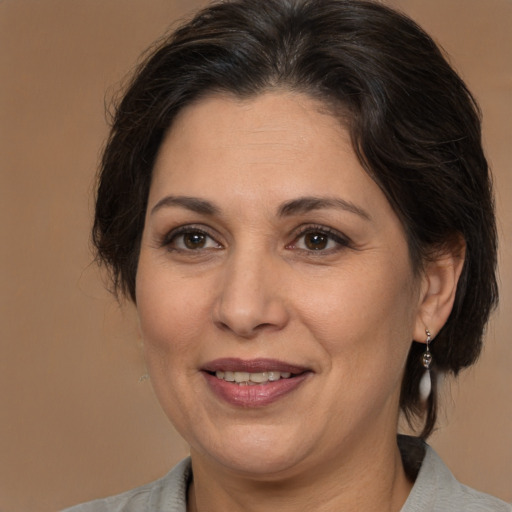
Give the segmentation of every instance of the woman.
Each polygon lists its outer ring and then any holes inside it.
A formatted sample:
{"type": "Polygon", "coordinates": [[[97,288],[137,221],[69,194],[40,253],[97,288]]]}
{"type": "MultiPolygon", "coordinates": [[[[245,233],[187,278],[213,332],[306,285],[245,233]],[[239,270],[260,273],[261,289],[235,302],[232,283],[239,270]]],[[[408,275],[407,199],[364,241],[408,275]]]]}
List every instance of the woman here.
{"type": "Polygon", "coordinates": [[[195,512],[230,510],[387,510],[396,511],[511,510],[508,504],[460,485],[425,441],[436,424],[436,375],[470,366],[479,355],[483,328],[496,301],[496,238],[491,187],[481,143],[478,111],[472,96],[429,38],[414,22],[376,3],[353,0],[236,0],[212,5],[176,31],[144,63],[120,103],[104,155],[97,199],[94,238],[100,260],[110,268],[115,290],[127,295],[137,306],[149,375],[164,411],[190,445],[191,456],[161,480],[119,496],[79,506],[73,511],[136,510],[195,512]],[[418,438],[396,436],[400,413],[420,429],[418,438]]]}

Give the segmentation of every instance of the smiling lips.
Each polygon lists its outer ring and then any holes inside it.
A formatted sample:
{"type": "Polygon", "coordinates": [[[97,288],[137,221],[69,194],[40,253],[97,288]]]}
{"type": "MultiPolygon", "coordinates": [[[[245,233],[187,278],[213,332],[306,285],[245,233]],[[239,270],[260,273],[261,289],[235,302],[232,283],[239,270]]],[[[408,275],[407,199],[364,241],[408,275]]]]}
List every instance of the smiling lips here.
{"type": "Polygon", "coordinates": [[[282,378],[285,379],[292,377],[290,372],[281,372],[273,371],[252,373],[248,372],[238,371],[233,372],[231,371],[216,371],[215,375],[219,379],[225,380],[227,382],[234,382],[240,385],[254,385],[263,384],[269,382],[276,382],[282,378]]]}
{"type": "Polygon", "coordinates": [[[210,388],[217,397],[229,404],[244,407],[261,407],[270,404],[299,387],[311,372],[306,368],[288,364],[280,361],[268,359],[245,360],[228,358],[215,360],[209,363],[203,368],[203,373],[210,388]]]}

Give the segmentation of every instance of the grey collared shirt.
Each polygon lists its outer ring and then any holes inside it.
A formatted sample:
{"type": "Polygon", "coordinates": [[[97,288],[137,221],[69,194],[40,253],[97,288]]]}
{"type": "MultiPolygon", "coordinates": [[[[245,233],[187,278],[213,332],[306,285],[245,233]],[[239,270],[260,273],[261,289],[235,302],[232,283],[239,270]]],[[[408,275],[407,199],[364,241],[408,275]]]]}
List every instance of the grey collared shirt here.
{"type": "MultiPolygon", "coordinates": [[[[414,485],[408,498],[400,512],[512,512],[512,506],[494,497],[477,491],[459,483],[432,448],[413,438],[400,437],[399,442],[405,466],[409,473],[414,474],[419,469],[414,485]]],[[[93,501],[67,509],[62,512],[186,512],[187,489],[192,476],[190,459],[186,458],[164,477],[156,481],[116,496],[93,501]]]]}

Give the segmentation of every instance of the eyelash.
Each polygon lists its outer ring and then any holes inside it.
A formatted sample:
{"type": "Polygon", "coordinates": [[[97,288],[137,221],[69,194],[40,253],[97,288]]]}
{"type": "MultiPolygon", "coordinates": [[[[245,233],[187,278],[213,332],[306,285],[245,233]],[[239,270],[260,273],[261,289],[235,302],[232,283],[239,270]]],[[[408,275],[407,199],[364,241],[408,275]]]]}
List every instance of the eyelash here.
{"type": "Polygon", "coordinates": [[[193,253],[194,252],[199,252],[199,249],[188,249],[177,247],[172,246],[180,236],[189,235],[201,235],[209,239],[214,242],[218,247],[216,248],[221,248],[221,244],[219,244],[211,234],[207,231],[199,227],[192,225],[185,225],[177,228],[166,234],[161,243],[161,246],[166,247],[170,251],[177,251],[193,253]]]}
{"type": "MultiPolygon", "coordinates": [[[[351,242],[348,238],[337,231],[327,227],[318,225],[308,225],[302,227],[295,235],[293,241],[286,245],[286,249],[295,249],[313,255],[318,255],[335,252],[341,248],[351,246],[351,242]],[[311,249],[299,248],[297,247],[299,240],[309,234],[325,236],[328,244],[331,240],[336,243],[337,247],[332,248],[311,249]]],[[[167,248],[170,251],[185,252],[189,253],[200,252],[201,249],[207,250],[213,247],[204,248],[200,247],[196,249],[191,248],[173,247],[179,237],[186,235],[200,235],[205,237],[216,244],[216,249],[222,248],[222,245],[205,229],[191,225],[187,225],[176,228],[164,236],[160,245],[167,248]]]]}
{"type": "Polygon", "coordinates": [[[293,241],[285,247],[290,248],[294,248],[303,251],[312,255],[318,255],[335,252],[343,248],[350,247],[351,243],[350,239],[337,231],[327,227],[319,225],[306,225],[308,226],[303,226],[295,236],[293,241]],[[299,240],[309,234],[316,234],[324,236],[330,241],[336,242],[337,247],[326,249],[320,249],[316,250],[312,249],[307,249],[295,248],[299,240]]]}

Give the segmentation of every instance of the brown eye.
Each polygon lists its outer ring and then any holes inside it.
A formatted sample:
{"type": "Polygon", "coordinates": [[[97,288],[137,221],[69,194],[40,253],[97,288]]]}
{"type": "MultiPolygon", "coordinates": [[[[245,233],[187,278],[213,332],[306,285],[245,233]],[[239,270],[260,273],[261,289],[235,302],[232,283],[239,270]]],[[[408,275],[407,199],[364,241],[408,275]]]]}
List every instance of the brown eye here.
{"type": "Polygon", "coordinates": [[[320,233],[308,233],[304,235],[304,243],[306,247],[310,250],[322,250],[326,248],[330,239],[327,235],[320,233]]]}
{"type": "Polygon", "coordinates": [[[173,232],[164,240],[164,244],[169,250],[192,251],[197,251],[213,249],[220,249],[221,245],[207,233],[201,230],[197,230],[190,227],[183,227],[173,232]]]}
{"type": "Polygon", "coordinates": [[[186,248],[191,250],[204,248],[207,240],[207,236],[202,233],[196,232],[182,234],[183,238],[183,243],[186,248]]]}
{"type": "Polygon", "coordinates": [[[301,250],[307,252],[317,252],[320,254],[331,254],[336,251],[341,250],[350,246],[350,242],[348,238],[339,232],[327,227],[320,227],[312,226],[304,229],[288,247],[288,248],[301,250]]]}

